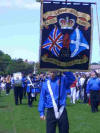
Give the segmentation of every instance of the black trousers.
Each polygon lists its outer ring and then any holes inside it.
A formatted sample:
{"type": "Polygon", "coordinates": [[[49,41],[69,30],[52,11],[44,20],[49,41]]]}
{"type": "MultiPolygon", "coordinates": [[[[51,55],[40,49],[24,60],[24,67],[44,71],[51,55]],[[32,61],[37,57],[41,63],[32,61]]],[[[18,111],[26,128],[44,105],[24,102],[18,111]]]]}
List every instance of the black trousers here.
{"type": "Polygon", "coordinates": [[[86,88],[84,88],[84,103],[88,103],[88,99],[86,91],[86,88]]]}
{"type": "Polygon", "coordinates": [[[10,83],[6,83],[6,94],[9,94],[11,86],[11,84],[10,83]]]}
{"type": "Polygon", "coordinates": [[[26,97],[26,88],[28,86],[23,87],[23,96],[26,97]]]}
{"type": "Polygon", "coordinates": [[[97,112],[98,111],[98,107],[100,100],[100,92],[98,91],[91,90],[90,92],[90,96],[91,106],[91,111],[93,112],[97,112]]]}
{"type": "Polygon", "coordinates": [[[31,96],[31,92],[29,92],[28,94],[27,92],[28,98],[28,105],[31,106],[32,106],[33,100],[34,102],[34,97],[31,96]]]}
{"type": "Polygon", "coordinates": [[[22,103],[23,93],[23,87],[15,86],[14,89],[15,102],[16,106],[20,101],[20,105],[22,103]]]}
{"type": "Polygon", "coordinates": [[[56,133],[56,126],[58,126],[59,132],[60,133],[69,133],[69,125],[67,113],[66,109],[64,109],[64,110],[59,120],[58,120],[55,118],[54,109],[52,108],[47,110],[46,125],[46,133],[56,133]]]}

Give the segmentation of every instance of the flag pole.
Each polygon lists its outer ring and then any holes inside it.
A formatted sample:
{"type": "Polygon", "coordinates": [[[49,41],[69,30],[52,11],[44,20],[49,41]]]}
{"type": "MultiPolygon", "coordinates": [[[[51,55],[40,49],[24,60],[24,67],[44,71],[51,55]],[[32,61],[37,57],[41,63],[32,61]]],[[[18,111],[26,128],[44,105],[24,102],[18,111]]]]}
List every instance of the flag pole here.
{"type": "Polygon", "coordinates": [[[62,74],[60,70],[59,79],[59,84],[58,97],[58,112],[60,108],[60,94],[61,90],[60,92],[61,86],[61,74],[62,74]]]}
{"type": "MultiPolygon", "coordinates": [[[[98,30],[98,34],[99,46],[99,52],[100,50],[100,26],[99,21],[98,10],[97,3],[96,5],[96,11],[97,23],[98,30]]],[[[97,0],[97,2],[98,2],[98,1],[97,0]]]]}

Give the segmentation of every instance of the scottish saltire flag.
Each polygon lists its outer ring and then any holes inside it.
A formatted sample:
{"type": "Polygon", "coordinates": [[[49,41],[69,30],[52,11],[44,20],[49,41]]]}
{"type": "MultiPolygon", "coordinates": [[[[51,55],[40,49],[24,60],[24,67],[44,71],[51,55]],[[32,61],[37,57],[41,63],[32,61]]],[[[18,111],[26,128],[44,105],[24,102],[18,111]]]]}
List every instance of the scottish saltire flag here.
{"type": "Polygon", "coordinates": [[[83,34],[79,29],[80,28],[76,28],[72,34],[71,33],[70,40],[70,47],[71,53],[71,57],[74,57],[78,55],[78,54],[86,49],[89,49],[89,45],[83,34]]]}
{"type": "Polygon", "coordinates": [[[51,51],[52,54],[56,56],[59,56],[60,51],[62,47],[63,39],[63,35],[57,27],[55,27],[50,33],[46,41],[43,43],[42,48],[44,48],[50,51],[51,51]]]}

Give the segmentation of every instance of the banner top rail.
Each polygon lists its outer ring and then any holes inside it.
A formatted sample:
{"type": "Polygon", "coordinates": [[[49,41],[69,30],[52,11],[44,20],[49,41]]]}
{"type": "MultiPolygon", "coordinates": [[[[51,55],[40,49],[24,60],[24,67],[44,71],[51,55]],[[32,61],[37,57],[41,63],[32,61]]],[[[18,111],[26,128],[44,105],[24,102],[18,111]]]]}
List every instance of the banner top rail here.
{"type": "Polygon", "coordinates": [[[69,3],[74,4],[74,3],[81,4],[96,4],[96,2],[82,2],[70,1],[65,0],[67,1],[60,1],[52,0],[54,1],[50,0],[52,1],[48,0],[41,0],[41,2],[46,3],[52,2],[55,3],[66,3],[67,5],[67,3],[71,4],[69,3]]]}

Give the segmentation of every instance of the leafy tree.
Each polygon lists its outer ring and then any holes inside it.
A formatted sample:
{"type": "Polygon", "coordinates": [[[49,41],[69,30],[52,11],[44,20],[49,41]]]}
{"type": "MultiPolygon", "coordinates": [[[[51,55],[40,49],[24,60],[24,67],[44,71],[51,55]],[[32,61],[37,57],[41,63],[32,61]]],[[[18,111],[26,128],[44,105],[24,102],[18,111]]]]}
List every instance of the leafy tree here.
{"type": "Polygon", "coordinates": [[[93,61],[92,65],[98,65],[98,63],[94,62],[93,61]]]}
{"type": "Polygon", "coordinates": [[[20,59],[11,59],[11,58],[8,54],[4,54],[1,50],[0,52],[0,75],[11,74],[15,73],[16,72],[20,72],[28,74],[29,73],[34,71],[34,63],[31,63],[31,64],[27,62],[24,62],[23,59],[19,58],[20,59]]]}
{"type": "Polygon", "coordinates": [[[36,2],[40,2],[42,0],[36,0],[36,2]]]}
{"type": "Polygon", "coordinates": [[[0,52],[0,71],[5,73],[5,71],[7,67],[11,62],[11,58],[8,54],[4,54],[1,50],[0,52]]]}
{"type": "Polygon", "coordinates": [[[0,56],[2,56],[4,54],[0,49],[0,56]]]}

